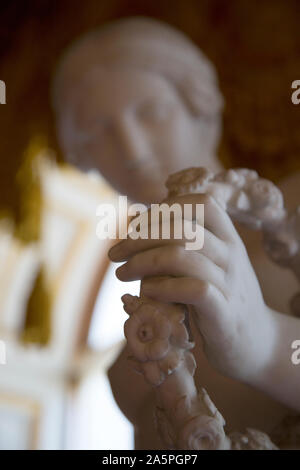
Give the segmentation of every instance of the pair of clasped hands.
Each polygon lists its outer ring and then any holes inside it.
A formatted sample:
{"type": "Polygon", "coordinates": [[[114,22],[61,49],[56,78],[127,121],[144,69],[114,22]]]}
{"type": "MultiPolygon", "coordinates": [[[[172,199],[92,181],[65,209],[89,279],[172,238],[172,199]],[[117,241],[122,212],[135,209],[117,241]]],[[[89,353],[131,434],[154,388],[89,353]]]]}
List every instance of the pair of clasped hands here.
{"type": "MultiPolygon", "coordinates": [[[[195,323],[203,340],[204,353],[213,367],[223,374],[236,379],[246,381],[265,367],[272,354],[273,340],[272,336],[273,320],[271,311],[265,304],[259,284],[243,243],[230,218],[226,212],[215,199],[207,195],[193,194],[174,197],[164,200],[169,204],[204,204],[204,246],[199,250],[186,250],[185,245],[188,240],[171,238],[167,239],[124,239],[109,250],[109,258],[115,262],[126,262],[116,270],[117,279],[124,281],[142,280],[141,291],[145,296],[164,303],[181,303],[190,305],[195,323]]],[[[185,224],[200,224],[199,220],[184,220],[185,224]]]]}

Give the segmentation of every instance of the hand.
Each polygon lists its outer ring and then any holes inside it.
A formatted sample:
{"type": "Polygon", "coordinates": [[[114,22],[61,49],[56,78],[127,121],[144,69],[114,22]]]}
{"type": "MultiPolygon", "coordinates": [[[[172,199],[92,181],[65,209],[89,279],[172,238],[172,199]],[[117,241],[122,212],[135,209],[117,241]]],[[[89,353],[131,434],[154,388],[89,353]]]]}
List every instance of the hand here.
{"type": "MultiPolygon", "coordinates": [[[[223,374],[246,381],[267,365],[271,358],[276,338],[276,330],[271,310],[265,305],[258,281],[250,262],[244,245],[228,215],[212,197],[196,194],[174,198],[165,202],[170,203],[189,204],[203,203],[205,212],[204,247],[197,251],[186,250],[184,246],[187,240],[143,239],[133,240],[129,238],[120,242],[110,250],[109,255],[112,261],[127,261],[115,272],[121,281],[142,280],[142,293],[148,297],[164,302],[184,303],[190,305],[195,322],[203,339],[204,351],[211,364],[223,374]]],[[[191,224],[191,220],[185,220],[184,224],[191,224]]]]}

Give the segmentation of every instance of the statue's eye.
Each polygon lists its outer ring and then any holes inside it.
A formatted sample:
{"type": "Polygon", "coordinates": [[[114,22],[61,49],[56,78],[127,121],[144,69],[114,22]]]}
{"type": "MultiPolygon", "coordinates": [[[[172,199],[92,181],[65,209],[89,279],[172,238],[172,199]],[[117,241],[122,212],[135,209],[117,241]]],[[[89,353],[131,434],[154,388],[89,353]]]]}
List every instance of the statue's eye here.
{"type": "Polygon", "coordinates": [[[104,137],[108,135],[111,131],[111,125],[110,121],[102,117],[84,122],[84,125],[78,126],[77,139],[83,145],[87,144],[104,137]]]}
{"type": "Polygon", "coordinates": [[[89,130],[94,134],[100,134],[107,133],[109,132],[111,128],[111,124],[109,120],[103,117],[100,117],[96,119],[92,120],[89,126],[89,130]]]}
{"type": "Polygon", "coordinates": [[[162,122],[168,119],[171,111],[171,107],[170,103],[164,102],[149,102],[143,104],[138,110],[138,114],[139,118],[145,121],[156,123],[157,122],[162,122]]]}
{"type": "Polygon", "coordinates": [[[90,140],[98,139],[107,135],[111,132],[111,125],[110,121],[106,119],[101,117],[101,118],[91,120],[91,121],[85,123],[85,125],[80,129],[83,129],[87,141],[92,141],[90,140]]]}

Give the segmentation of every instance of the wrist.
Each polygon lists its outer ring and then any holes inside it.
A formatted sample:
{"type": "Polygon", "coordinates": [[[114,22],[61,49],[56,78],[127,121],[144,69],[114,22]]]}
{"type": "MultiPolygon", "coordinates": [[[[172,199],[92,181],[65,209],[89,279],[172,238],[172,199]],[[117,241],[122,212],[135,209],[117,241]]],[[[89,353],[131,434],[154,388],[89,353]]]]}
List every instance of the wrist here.
{"type": "Polygon", "coordinates": [[[280,328],[279,313],[275,311],[266,305],[264,305],[265,310],[263,315],[264,321],[258,325],[257,340],[254,344],[253,366],[251,372],[246,380],[248,384],[256,388],[265,389],[265,383],[270,381],[274,374],[274,371],[277,370],[278,362],[278,348],[280,332],[280,328]]]}

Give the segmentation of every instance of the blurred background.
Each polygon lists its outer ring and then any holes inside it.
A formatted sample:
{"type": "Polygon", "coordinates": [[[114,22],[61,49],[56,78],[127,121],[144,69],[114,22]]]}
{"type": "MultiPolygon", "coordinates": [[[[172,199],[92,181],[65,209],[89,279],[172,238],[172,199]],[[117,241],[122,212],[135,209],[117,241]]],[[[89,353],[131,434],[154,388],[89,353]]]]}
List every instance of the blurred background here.
{"type": "Polygon", "coordinates": [[[107,254],[109,242],[96,238],[96,207],[102,201],[116,201],[117,195],[97,173],[84,174],[65,164],[55,136],[54,118],[50,103],[50,85],[58,58],[67,45],[78,36],[108,21],[123,17],[141,15],[163,20],[185,32],[215,64],[226,104],[223,116],[223,135],[218,154],[226,167],[242,166],[256,169],[261,175],[276,181],[300,169],[300,109],[291,103],[291,83],[299,77],[300,63],[299,0],[177,0],[167,1],[101,0],[60,0],[2,0],[0,6],[0,79],[6,83],[6,105],[0,105],[0,340],[5,342],[6,364],[0,364],[0,449],[133,449],[133,429],[114,402],[105,372],[123,346],[123,326],[126,316],[123,312],[120,297],[125,292],[139,293],[137,283],[124,286],[113,277],[116,266],[109,265],[107,254]]]}

